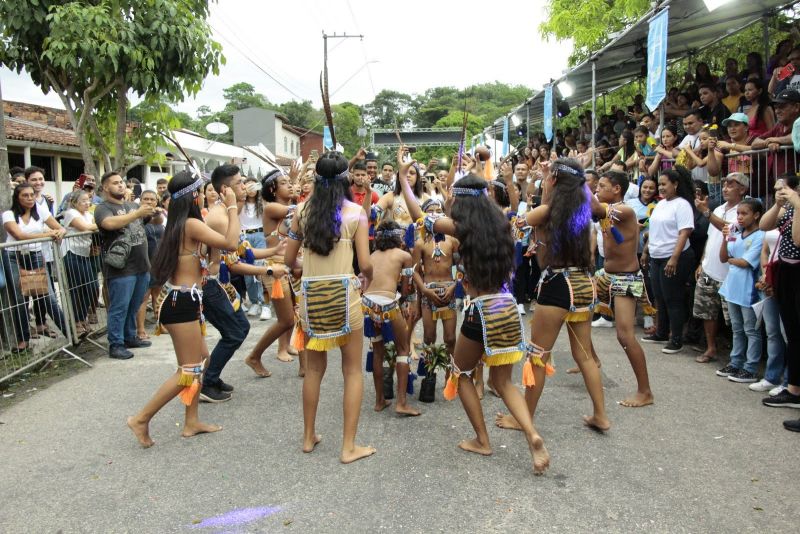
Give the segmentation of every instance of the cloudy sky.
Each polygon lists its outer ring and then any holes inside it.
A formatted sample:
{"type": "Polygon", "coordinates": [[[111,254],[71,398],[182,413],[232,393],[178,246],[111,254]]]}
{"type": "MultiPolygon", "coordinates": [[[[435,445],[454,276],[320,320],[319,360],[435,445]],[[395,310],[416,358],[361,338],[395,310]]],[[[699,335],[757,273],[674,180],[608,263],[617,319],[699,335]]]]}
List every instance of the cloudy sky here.
{"type": "MultiPolygon", "coordinates": [[[[210,76],[196,98],[183,101],[178,108],[191,114],[202,104],[217,110],[224,106],[222,89],[242,80],[252,84],[271,101],[279,103],[289,100],[311,100],[319,106],[319,73],[322,66],[323,33],[363,35],[363,39],[329,39],[329,84],[333,103],[350,101],[360,105],[368,103],[383,89],[392,89],[412,94],[422,93],[429,87],[449,85],[461,88],[474,83],[498,81],[538,88],[551,78],[558,78],[566,67],[571,44],[542,42],[537,28],[545,15],[544,0],[519,1],[499,0],[475,5],[459,1],[407,0],[401,3],[361,0],[293,0],[289,2],[267,2],[256,0],[220,0],[213,4],[210,20],[215,39],[222,44],[227,62],[218,76],[210,76]]],[[[1,69],[3,98],[62,107],[57,95],[44,95],[26,76],[1,69]]]]}

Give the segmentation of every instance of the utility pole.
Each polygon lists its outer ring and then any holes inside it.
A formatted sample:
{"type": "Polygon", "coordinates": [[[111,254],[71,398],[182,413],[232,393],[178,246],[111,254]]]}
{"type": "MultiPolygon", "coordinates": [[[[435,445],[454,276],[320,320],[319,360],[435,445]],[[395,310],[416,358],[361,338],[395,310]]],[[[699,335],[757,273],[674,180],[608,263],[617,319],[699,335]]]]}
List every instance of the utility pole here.
{"type": "MultiPolygon", "coordinates": [[[[327,34],[323,29],[322,33],[324,46],[323,67],[325,88],[324,91],[328,94],[323,95],[323,108],[325,105],[325,100],[328,99],[328,104],[330,104],[329,99],[330,95],[327,87],[328,83],[327,72],[328,43],[328,39],[343,39],[358,38],[363,40],[363,35],[350,35],[346,33],[339,35],[335,33],[332,35],[327,34]]],[[[331,134],[333,139],[335,139],[335,134],[332,130],[331,134]]],[[[335,145],[332,149],[337,150],[335,145]]],[[[332,124],[330,128],[334,128],[332,124]]],[[[331,118],[332,116],[332,110],[331,112],[331,118]]]]}
{"type": "Polygon", "coordinates": [[[9,167],[7,143],[4,119],[4,107],[1,87],[0,90],[0,209],[5,210],[10,208],[12,194],[9,178],[9,167]]]}

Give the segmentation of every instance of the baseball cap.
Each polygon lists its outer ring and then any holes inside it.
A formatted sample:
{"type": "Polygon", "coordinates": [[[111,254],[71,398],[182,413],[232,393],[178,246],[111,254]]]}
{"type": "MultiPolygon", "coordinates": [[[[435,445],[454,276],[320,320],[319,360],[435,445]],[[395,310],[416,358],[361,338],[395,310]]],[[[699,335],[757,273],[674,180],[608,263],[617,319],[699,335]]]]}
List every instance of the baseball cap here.
{"type": "Polygon", "coordinates": [[[369,152],[366,154],[365,161],[377,161],[377,157],[374,152],[369,152]]]}
{"type": "Polygon", "coordinates": [[[800,103],[800,93],[796,90],[791,89],[787,89],[778,94],[773,100],[776,103],[800,103]]]}
{"type": "Polygon", "coordinates": [[[732,114],[727,118],[722,121],[722,127],[727,126],[731,122],[737,122],[745,124],[749,124],[749,117],[744,113],[738,112],[732,114]]]}
{"type": "Polygon", "coordinates": [[[747,175],[739,172],[734,172],[727,175],[725,179],[727,181],[732,180],[744,186],[749,188],[750,184],[750,181],[747,175]]]}

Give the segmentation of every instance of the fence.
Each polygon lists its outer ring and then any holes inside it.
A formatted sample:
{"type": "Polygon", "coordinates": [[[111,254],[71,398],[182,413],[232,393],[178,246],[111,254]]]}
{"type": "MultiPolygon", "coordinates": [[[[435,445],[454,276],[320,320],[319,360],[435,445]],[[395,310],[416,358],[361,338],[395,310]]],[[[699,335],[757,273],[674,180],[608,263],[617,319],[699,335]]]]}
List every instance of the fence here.
{"type": "Polygon", "coordinates": [[[84,340],[102,348],[107,348],[95,338],[107,328],[107,315],[100,301],[100,288],[102,283],[101,264],[102,259],[97,244],[97,234],[92,232],[70,233],[60,242],[44,238],[0,244],[0,378],[1,383],[39,364],[46,364],[58,357],[73,358],[91,367],[87,361],[76,354],[76,349],[84,340]]]}

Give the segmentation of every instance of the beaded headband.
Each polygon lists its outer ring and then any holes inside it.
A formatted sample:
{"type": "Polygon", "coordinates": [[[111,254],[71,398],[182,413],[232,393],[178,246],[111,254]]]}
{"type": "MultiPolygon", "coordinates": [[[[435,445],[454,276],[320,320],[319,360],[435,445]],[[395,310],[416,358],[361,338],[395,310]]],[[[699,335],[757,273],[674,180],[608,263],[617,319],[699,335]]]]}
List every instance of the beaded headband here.
{"type": "Polygon", "coordinates": [[[550,169],[555,173],[561,171],[565,172],[574,176],[582,178],[585,178],[585,174],[582,170],[578,170],[563,164],[554,164],[550,169]]]}
{"type": "Polygon", "coordinates": [[[490,183],[504,190],[508,187],[506,185],[504,182],[497,180],[492,180],[490,183]]]}
{"type": "Polygon", "coordinates": [[[174,200],[179,198],[198,189],[200,189],[205,182],[202,178],[198,178],[195,182],[186,186],[180,190],[172,194],[171,197],[174,200]]]}
{"type": "Polygon", "coordinates": [[[403,238],[406,232],[405,230],[401,229],[393,229],[391,230],[386,229],[382,230],[377,230],[376,233],[378,235],[390,235],[396,237],[403,238]]]}
{"type": "Polygon", "coordinates": [[[345,169],[345,170],[329,179],[320,175],[316,175],[316,180],[321,181],[331,180],[344,179],[348,178],[349,174],[349,169],[345,169]]]}
{"type": "Polygon", "coordinates": [[[486,193],[484,188],[477,189],[460,187],[453,187],[451,190],[452,194],[456,196],[474,196],[476,197],[486,193]]]}
{"type": "Polygon", "coordinates": [[[441,200],[432,198],[428,200],[423,203],[422,208],[423,211],[427,211],[428,208],[433,205],[437,205],[442,209],[444,209],[444,204],[441,200]]]}
{"type": "Polygon", "coordinates": [[[276,179],[285,175],[284,171],[282,169],[278,169],[267,175],[263,180],[263,184],[265,185],[276,179]]]}

